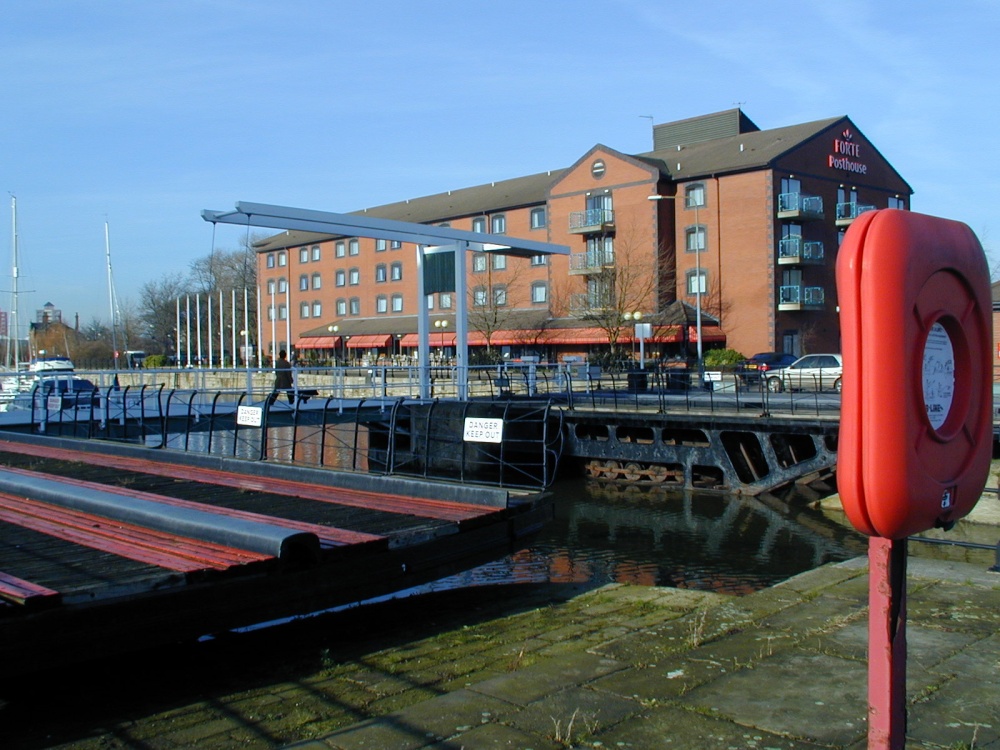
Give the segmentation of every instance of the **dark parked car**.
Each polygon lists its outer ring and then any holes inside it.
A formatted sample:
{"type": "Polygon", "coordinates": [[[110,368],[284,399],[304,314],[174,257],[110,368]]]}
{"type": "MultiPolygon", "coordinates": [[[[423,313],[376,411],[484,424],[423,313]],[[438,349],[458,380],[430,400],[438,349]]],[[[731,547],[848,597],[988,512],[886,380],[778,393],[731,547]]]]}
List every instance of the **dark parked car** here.
{"type": "Polygon", "coordinates": [[[737,373],[742,383],[746,385],[755,385],[761,383],[763,378],[770,372],[783,369],[795,361],[796,357],[790,354],[777,352],[766,352],[753,355],[750,359],[744,361],[737,366],[737,373]]]}

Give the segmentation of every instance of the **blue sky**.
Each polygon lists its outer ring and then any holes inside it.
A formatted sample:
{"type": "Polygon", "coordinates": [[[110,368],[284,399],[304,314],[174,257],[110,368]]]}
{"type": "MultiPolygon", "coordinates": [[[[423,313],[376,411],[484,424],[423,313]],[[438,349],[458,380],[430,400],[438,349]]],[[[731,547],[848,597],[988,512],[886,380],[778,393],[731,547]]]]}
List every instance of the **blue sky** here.
{"type": "MultiPolygon", "coordinates": [[[[188,270],[190,262],[213,251],[212,227],[200,218],[202,208],[229,209],[238,199],[344,212],[570,165],[597,142],[631,154],[651,149],[651,115],[657,124],[740,106],[763,129],[847,114],[915,189],[913,209],[969,223],[991,255],[1000,248],[1000,146],[997,141],[1000,5],[993,0],[759,3],[742,0],[627,0],[388,1],[254,0],[0,0],[0,184],[5,209],[0,216],[0,279],[10,275],[10,194],[17,196],[22,318],[51,300],[69,321],[110,320],[103,223],[110,225],[111,254],[118,297],[135,301],[142,283],[188,270]]],[[[239,228],[219,226],[214,245],[222,250],[237,248],[239,228]]],[[[8,283],[0,282],[0,308],[9,309],[8,283]]]]}

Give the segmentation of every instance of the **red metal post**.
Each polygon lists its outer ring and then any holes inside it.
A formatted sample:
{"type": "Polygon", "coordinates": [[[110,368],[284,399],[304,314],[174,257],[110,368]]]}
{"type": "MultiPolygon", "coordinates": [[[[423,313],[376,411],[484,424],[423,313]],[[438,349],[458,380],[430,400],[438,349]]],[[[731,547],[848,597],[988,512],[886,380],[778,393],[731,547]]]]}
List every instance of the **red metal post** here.
{"type": "Polygon", "coordinates": [[[904,750],[906,722],[906,697],[905,690],[906,668],[906,579],[907,539],[893,540],[880,537],[869,537],[869,647],[868,660],[868,750],[904,750]]]}

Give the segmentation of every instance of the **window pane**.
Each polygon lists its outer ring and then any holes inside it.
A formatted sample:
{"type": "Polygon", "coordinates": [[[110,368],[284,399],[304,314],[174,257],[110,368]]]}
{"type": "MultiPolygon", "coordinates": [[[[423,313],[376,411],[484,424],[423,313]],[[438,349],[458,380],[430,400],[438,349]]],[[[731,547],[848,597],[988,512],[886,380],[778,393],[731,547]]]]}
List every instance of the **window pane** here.
{"type": "Polygon", "coordinates": [[[315,273],[312,277],[312,289],[317,290],[321,288],[321,273],[315,273]]]}
{"type": "Polygon", "coordinates": [[[321,250],[320,246],[313,246],[311,250],[312,254],[312,261],[319,261],[321,258],[321,250]]]}
{"type": "Polygon", "coordinates": [[[403,297],[400,295],[393,295],[392,300],[392,312],[403,312],[403,297]]]}
{"type": "Polygon", "coordinates": [[[322,303],[318,302],[313,302],[313,309],[312,313],[313,317],[321,317],[322,313],[322,303]]]}
{"type": "Polygon", "coordinates": [[[495,270],[502,270],[506,269],[507,265],[507,256],[500,254],[493,254],[493,266],[495,270]]]}

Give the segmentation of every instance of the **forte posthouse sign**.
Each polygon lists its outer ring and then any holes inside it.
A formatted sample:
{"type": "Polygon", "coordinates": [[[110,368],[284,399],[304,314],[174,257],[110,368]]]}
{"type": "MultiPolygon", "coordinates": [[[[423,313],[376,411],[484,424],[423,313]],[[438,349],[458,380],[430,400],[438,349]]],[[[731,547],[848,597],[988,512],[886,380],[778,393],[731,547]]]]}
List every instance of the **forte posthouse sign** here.
{"type": "Polygon", "coordinates": [[[862,156],[861,144],[854,141],[854,133],[847,127],[839,136],[834,138],[832,146],[832,152],[828,156],[828,167],[862,175],[867,174],[867,164],[860,160],[862,156]]]}

